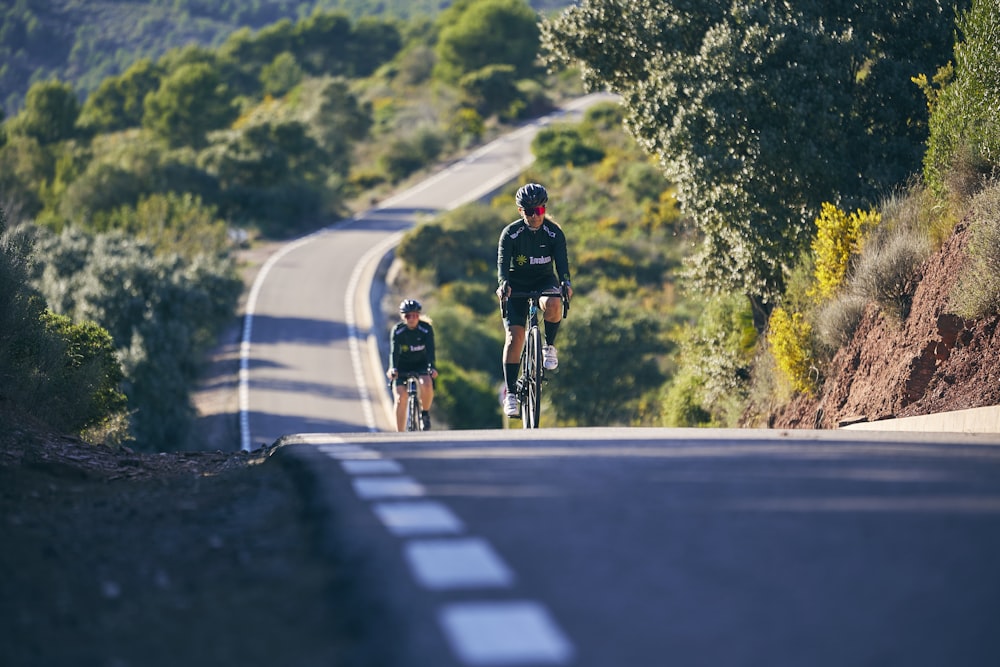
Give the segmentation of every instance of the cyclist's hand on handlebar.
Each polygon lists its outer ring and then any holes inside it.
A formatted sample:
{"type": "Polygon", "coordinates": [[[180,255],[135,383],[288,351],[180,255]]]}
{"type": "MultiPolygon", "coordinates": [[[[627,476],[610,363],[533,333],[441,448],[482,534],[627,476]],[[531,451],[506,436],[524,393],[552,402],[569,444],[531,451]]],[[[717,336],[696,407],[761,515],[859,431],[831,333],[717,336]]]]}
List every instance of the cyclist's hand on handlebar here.
{"type": "Polygon", "coordinates": [[[438,377],[438,372],[434,367],[430,366],[428,366],[428,370],[427,368],[428,374],[432,379],[438,377]]]}
{"type": "Polygon", "coordinates": [[[398,375],[398,369],[394,368],[389,368],[386,374],[387,378],[392,379],[396,379],[398,375]]]}
{"type": "Polygon", "coordinates": [[[570,283],[564,281],[561,285],[563,292],[567,301],[572,299],[573,293],[573,289],[570,283]]]}
{"type": "Polygon", "coordinates": [[[511,288],[509,282],[505,280],[501,283],[496,292],[498,298],[502,301],[506,300],[509,296],[511,292],[511,288]]]}

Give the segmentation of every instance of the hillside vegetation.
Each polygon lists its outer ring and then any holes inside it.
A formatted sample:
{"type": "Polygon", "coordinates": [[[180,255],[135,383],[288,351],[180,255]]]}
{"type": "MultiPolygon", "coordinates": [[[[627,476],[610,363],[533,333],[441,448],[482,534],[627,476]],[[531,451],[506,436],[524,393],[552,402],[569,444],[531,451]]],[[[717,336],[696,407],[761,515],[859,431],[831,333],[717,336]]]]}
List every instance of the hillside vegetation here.
{"type": "MultiPolygon", "coordinates": [[[[10,312],[12,344],[0,350],[0,374],[17,377],[0,391],[1,406],[47,420],[43,388],[53,386],[48,364],[33,372],[39,317],[57,314],[81,325],[90,322],[110,336],[113,363],[103,370],[127,402],[105,401],[103,413],[60,426],[98,441],[131,443],[151,451],[199,446],[190,392],[221,327],[232,321],[242,287],[237,252],[262,239],[286,239],[350,214],[352,201],[366,202],[418,172],[530,116],[551,109],[561,96],[580,91],[571,79],[548,76],[537,63],[538,15],[526,1],[496,0],[485,2],[459,2],[434,17],[352,19],[343,12],[316,11],[299,20],[283,19],[255,31],[237,30],[215,47],[189,45],[131,63],[121,74],[104,78],[81,104],[71,83],[52,78],[31,84],[22,109],[4,122],[0,136],[0,207],[5,211],[5,260],[13,266],[7,294],[32,306],[10,312]]],[[[87,397],[98,387],[80,375],[80,385],[65,382],[68,371],[60,376],[69,396],[87,397]]],[[[82,356],[109,360],[95,340],[82,356]]],[[[72,352],[61,363],[78,366],[72,352]]]]}
{"type": "MultiPolygon", "coordinates": [[[[853,338],[861,312],[872,307],[901,322],[909,313],[921,263],[946,241],[972,206],[970,224],[984,228],[971,245],[975,275],[997,275],[990,249],[992,210],[981,198],[995,187],[1000,89],[997,0],[943,4],[930,0],[872,4],[860,12],[853,3],[766,6],[748,2],[663,3],[586,0],[543,19],[523,0],[457,2],[431,20],[360,19],[324,12],[232,34],[216,48],[188,47],[138,62],[104,81],[80,105],[70,85],[39,81],[28,92],[23,109],[4,123],[0,180],[11,236],[43,246],[30,270],[33,304],[106,329],[123,371],[130,437],[153,449],[183,446],[192,378],[219,322],[231,317],[237,295],[233,239],[283,238],[303,232],[401,183],[424,168],[549,108],[580,83],[617,92],[623,104],[594,107],[579,124],[557,124],[539,133],[533,147],[538,162],[489,205],[472,205],[423,222],[399,246],[394,296],[420,297],[438,327],[441,367],[436,422],[459,428],[502,426],[497,400],[501,333],[494,295],[496,236],[516,214],[511,195],[521,181],[541,181],[551,192],[550,214],[568,231],[577,297],[560,338],[560,371],[546,390],[547,425],[761,425],[786,403],[820,390],[838,348],[853,338]],[[156,377],[165,389],[143,396],[143,377],[156,377]]],[[[969,319],[997,317],[997,290],[992,279],[965,280],[949,308],[969,319]]],[[[112,434],[116,429],[113,404],[101,425],[112,434]]]]}
{"type": "MultiPolygon", "coordinates": [[[[297,22],[319,12],[341,12],[353,22],[368,17],[406,20],[433,16],[452,3],[439,0],[228,0],[121,0],[98,2],[78,2],[74,0],[15,0],[0,6],[0,101],[0,114],[13,115],[23,107],[24,97],[31,84],[54,78],[69,83],[78,95],[85,96],[93,92],[105,78],[119,75],[140,59],[157,60],[170,50],[193,45],[215,49],[234,33],[243,30],[256,31],[281,21],[297,22]]],[[[531,6],[540,11],[550,11],[569,4],[561,0],[532,0],[531,6]]]]}

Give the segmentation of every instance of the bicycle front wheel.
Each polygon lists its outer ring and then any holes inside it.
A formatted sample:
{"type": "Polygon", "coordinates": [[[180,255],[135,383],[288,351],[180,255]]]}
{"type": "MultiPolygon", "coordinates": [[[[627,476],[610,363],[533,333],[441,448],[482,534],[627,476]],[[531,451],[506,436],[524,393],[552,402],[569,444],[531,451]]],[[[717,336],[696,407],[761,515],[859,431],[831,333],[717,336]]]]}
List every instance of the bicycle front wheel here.
{"type": "Polygon", "coordinates": [[[422,430],[422,422],[420,418],[419,401],[415,393],[410,393],[408,397],[406,427],[407,431],[417,431],[422,430]]]}
{"type": "Polygon", "coordinates": [[[522,405],[522,422],[524,428],[539,428],[540,414],[543,354],[540,329],[535,325],[529,330],[526,338],[524,363],[525,395],[522,405]]]}

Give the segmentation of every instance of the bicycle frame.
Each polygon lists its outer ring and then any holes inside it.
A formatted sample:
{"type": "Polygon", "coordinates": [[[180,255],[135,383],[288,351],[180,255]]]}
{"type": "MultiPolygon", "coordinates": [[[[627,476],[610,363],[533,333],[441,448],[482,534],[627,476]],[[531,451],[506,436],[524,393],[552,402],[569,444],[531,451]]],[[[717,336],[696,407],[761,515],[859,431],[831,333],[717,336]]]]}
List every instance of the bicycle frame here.
{"type": "MultiPolygon", "coordinates": [[[[423,420],[421,419],[422,405],[420,398],[418,385],[421,374],[413,371],[405,373],[407,399],[406,424],[406,431],[420,431],[424,430],[423,420]]],[[[390,379],[387,386],[394,391],[395,379],[390,379]]]]}
{"type": "MultiPolygon", "coordinates": [[[[538,428],[540,420],[542,385],[546,380],[543,362],[542,335],[538,317],[541,296],[560,296],[562,304],[564,318],[568,312],[569,304],[564,289],[558,294],[546,291],[522,292],[511,292],[508,298],[526,298],[528,303],[528,314],[524,345],[521,352],[519,376],[516,383],[516,390],[521,408],[522,428],[538,428]]],[[[507,299],[502,304],[503,314],[506,318],[507,299]]]]}

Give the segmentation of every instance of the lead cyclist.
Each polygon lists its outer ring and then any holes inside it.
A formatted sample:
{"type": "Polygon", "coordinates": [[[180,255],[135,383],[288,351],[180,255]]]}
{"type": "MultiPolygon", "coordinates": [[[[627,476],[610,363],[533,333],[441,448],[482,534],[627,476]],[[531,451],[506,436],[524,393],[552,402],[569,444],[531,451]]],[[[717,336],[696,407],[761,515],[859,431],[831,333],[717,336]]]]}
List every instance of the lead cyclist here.
{"type": "Polygon", "coordinates": [[[558,366],[558,358],[555,342],[562,317],[561,294],[570,300],[573,292],[571,283],[566,238],[561,226],[546,214],[549,194],[541,184],[529,183],[519,188],[515,195],[515,202],[521,217],[508,225],[501,233],[498,246],[498,298],[502,301],[507,300],[504,322],[506,335],[503,353],[503,367],[506,391],[503,400],[503,411],[509,417],[519,416],[519,407],[515,388],[525,336],[525,324],[527,317],[527,299],[507,299],[511,292],[546,291],[553,295],[540,297],[540,305],[544,315],[544,368],[554,371],[558,366]]]}

